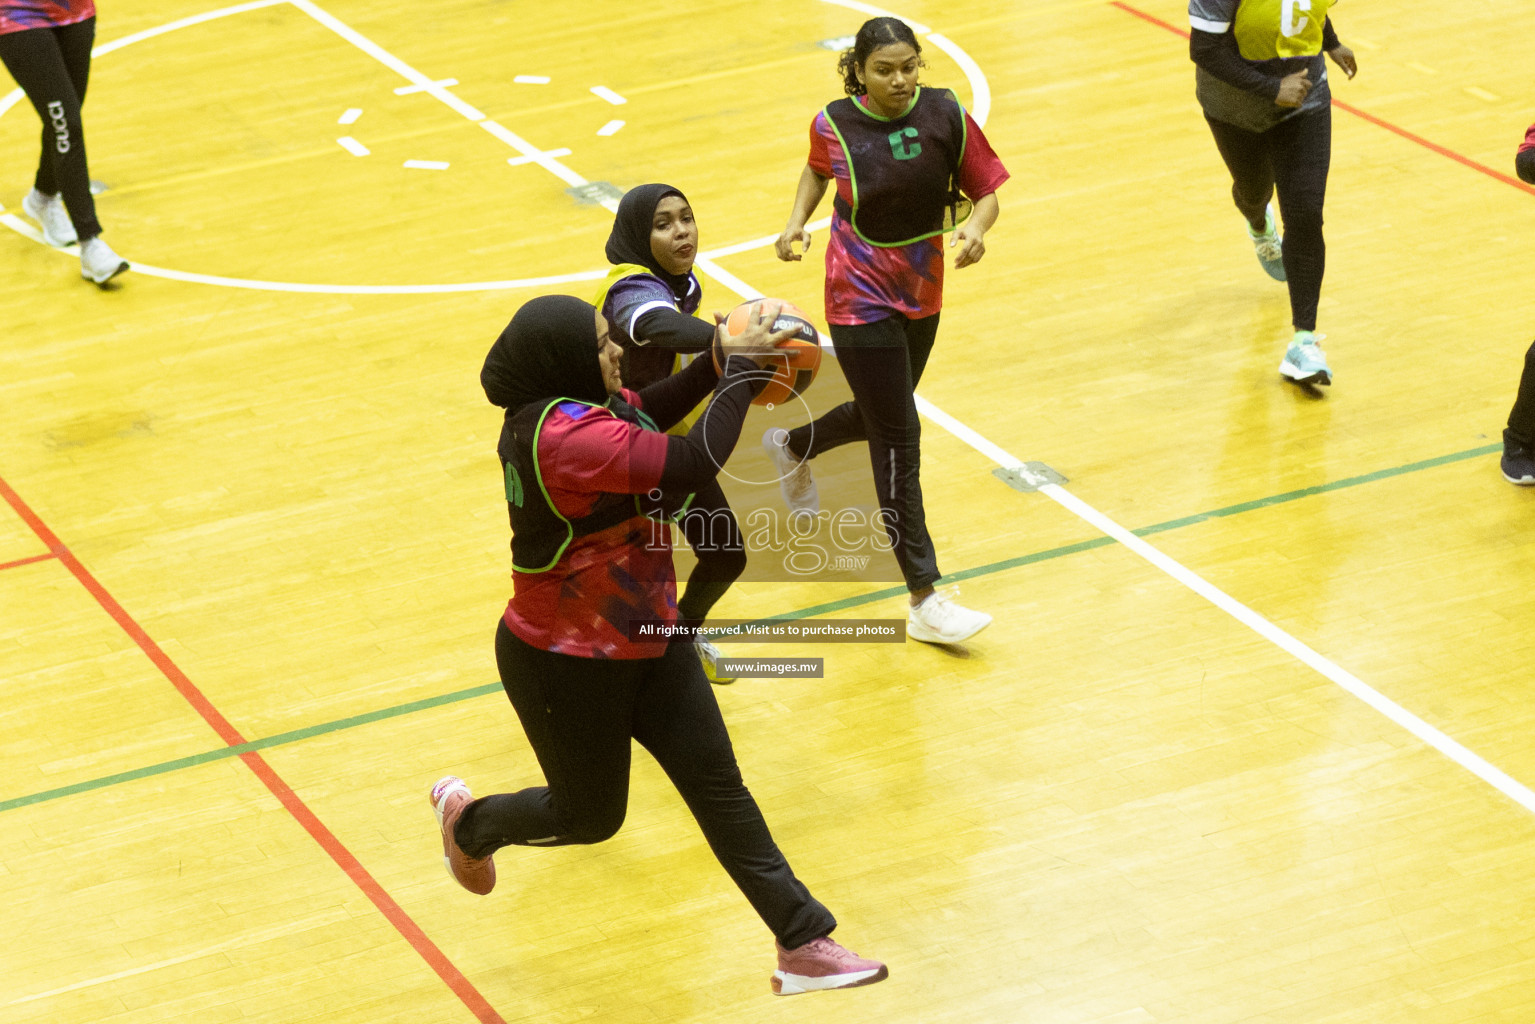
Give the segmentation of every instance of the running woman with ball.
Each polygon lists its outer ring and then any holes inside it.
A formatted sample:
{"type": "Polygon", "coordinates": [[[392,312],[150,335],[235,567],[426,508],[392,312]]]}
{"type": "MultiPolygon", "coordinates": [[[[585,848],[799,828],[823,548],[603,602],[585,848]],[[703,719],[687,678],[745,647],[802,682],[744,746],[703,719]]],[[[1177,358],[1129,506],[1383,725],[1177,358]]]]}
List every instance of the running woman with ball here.
{"type": "Polygon", "coordinates": [[[573,296],[541,296],[521,307],[490,350],[480,376],[488,400],[505,410],[497,451],[502,462],[512,531],[513,595],[496,627],[495,654],[501,680],[545,777],[546,784],[475,799],[462,779],[444,776],[429,791],[449,873],[467,891],[486,896],[497,883],[493,854],[506,847],[551,847],[602,842],[616,833],[626,816],[632,742],[637,741],[653,755],[692,812],[713,853],[776,938],[777,966],[770,985],[777,994],[866,985],[887,977],[885,964],[859,957],[828,937],[838,922],[793,873],[745,785],[718,704],[693,652],[665,639],[677,617],[670,546],[654,544],[648,518],[682,505],[688,494],[713,479],[735,446],[750,402],[763,382],[758,363],[790,334],[770,331],[779,310],[759,306],[747,331],[720,343],[727,355],[720,375],[707,358],[636,393],[621,386],[618,348],[601,313],[573,296]],[[712,393],[709,407],[684,437],[662,433],[712,393]]]}
{"type": "Polygon", "coordinates": [[[989,625],[992,616],[963,607],[933,588],[941,576],[926,521],[920,482],[920,426],[914,394],[934,344],[942,301],[945,234],[951,232],[957,270],[978,262],[985,253],[984,237],[1000,214],[996,190],[1009,176],[978,126],[951,91],[920,86],[921,48],[910,26],[891,16],[866,21],[837,63],[847,97],[828,103],[811,121],[809,158],[802,172],[788,223],[775,246],[780,260],[798,261],[811,244],[806,225],[833,180],[837,186],[826,254],[825,311],[835,352],[854,398],[799,429],[769,431],[762,441],[780,476],[784,497],[792,512],[819,512],[818,495],[807,463],[822,452],[857,440],[868,443],[881,514],[910,596],[907,635],[930,643],[958,643],[989,625]]]}

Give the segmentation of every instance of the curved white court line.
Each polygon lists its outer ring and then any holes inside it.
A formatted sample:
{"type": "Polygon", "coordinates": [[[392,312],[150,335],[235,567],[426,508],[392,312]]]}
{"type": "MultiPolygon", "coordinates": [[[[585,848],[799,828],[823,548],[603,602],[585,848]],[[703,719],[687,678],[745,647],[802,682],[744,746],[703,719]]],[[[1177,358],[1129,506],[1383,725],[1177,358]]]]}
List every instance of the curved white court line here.
{"type": "Polygon", "coordinates": [[[976,62],[963,50],[943,35],[931,33],[927,35],[929,41],[949,55],[963,71],[972,88],[973,104],[970,113],[977,126],[984,128],[991,105],[991,97],[988,80],[976,62]]]}
{"type": "Polygon", "coordinates": [[[925,35],[931,32],[930,28],[911,19],[903,17],[893,12],[870,4],[859,2],[859,0],[822,0],[822,2],[854,10],[872,17],[894,17],[904,22],[919,34],[925,35]]]}
{"type": "MultiPolygon", "coordinates": [[[[538,287],[603,279],[608,270],[595,270],[543,277],[453,284],[391,285],[306,284],[223,277],[181,271],[135,262],[131,266],[135,274],[193,283],[219,285],[251,290],[314,294],[437,294],[538,287]]],[[[0,211],[0,224],[44,245],[40,231],[14,214],[0,211]]],[[[79,251],[75,248],[52,250],[71,259],[76,259],[79,251]]]]}
{"type": "MultiPolygon", "coordinates": [[[[248,2],[184,18],[153,28],[135,33],[93,48],[92,55],[93,59],[136,42],[183,28],[256,9],[287,3],[289,0],[254,0],[248,2]]],[[[19,88],[0,99],[0,116],[6,112],[24,97],[24,92],[19,88]]]]}
{"type": "MultiPolygon", "coordinates": [[[[519,152],[518,162],[535,163],[575,188],[590,182],[557,159],[558,150],[546,151],[517,135],[454,95],[436,80],[417,70],[309,0],[250,0],[134,33],[94,48],[93,56],[103,55],[140,41],[240,13],[285,4],[292,5],[407,80],[420,91],[433,96],[519,152]]],[[[437,294],[516,289],[601,279],[608,269],[508,280],[448,284],[386,285],[310,284],[238,278],[165,268],[133,261],[133,270],[140,274],[191,283],[274,292],[350,294],[437,294]]],[[[914,30],[925,35],[954,59],[967,77],[975,100],[971,116],[983,127],[990,105],[990,87],[981,69],[961,48],[919,23],[907,20],[914,30]]],[[[771,235],[701,253],[700,260],[707,261],[772,245],[779,236],[771,235]]],[[[0,214],[0,223],[41,243],[41,235],[18,217],[0,214]]],[[[896,16],[885,10],[850,0],[821,0],[875,16],[896,16]]],[[[0,100],[0,116],[25,97],[19,88],[0,100]]],[[[807,225],[811,231],[823,230],[831,221],[829,217],[807,225]]],[[[617,205],[610,199],[600,205],[613,212],[617,205]]],[[[73,256],[75,250],[59,250],[73,256]]],[[[727,273],[716,266],[717,274],[727,273]]]]}

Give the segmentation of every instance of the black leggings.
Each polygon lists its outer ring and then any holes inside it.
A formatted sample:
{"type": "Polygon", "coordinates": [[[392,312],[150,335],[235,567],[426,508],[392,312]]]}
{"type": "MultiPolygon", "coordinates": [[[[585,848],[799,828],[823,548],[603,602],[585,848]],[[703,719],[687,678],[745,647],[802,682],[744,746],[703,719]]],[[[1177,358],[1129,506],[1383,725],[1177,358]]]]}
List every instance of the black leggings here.
{"type": "Polygon", "coordinates": [[[1509,417],[1505,440],[1512,440],[1527,450],[1535,451],[1535,343],[1527,351],[1516,400],[1509,417]]]}
{"type": "Polygon", "coordinates": [[[42,120],[42,152],[34,184],[38,191],[50,195],[61,193],[79,240],[84,241],[101,233],[90,188],[81,111],[88,82],[95,25],[94,17],[72,25],[0,34],[0,60],[22,88],[42,120]]]}
{"type": "Polygon", "coordinates": [[[867,441],[870,452],[875,488],[892,548],[909,591],[916,592],[935,583],[940,577],[933,544],[926,526],[920,479],[920,421],[913,397],[935,342],[939,313],[915,321],[898,314],[864,325],[829,325],[837,358],[854,398],[808,424],[789,431],[787,446],[796,457],[814,458],[820,453],[850,442],[867,441]]]}
{"type": "Polygon", "coordinates": [[[1261,134],[1206,118],[1216,143],[1233,179],[1232,196],[1239,211],[1256,230],[1265,224],[1265,208],[1277,188],[1284,229],[1283,254],[1294,328],[1314,332],[1325,263],[1325,244],[1323,236],[1323,211],[1331,151],[1331,107],[1325,106],[1289,118],[1261,134]]]}
{"type": "Polygon", "coordinates": [[[699,824],[713,852],[782,946],[791,949],[832,932],[837,922],[796,877],[773,840],[760,811],[743,782],[720,710],[697,657],[683,644],[672,644],[663,657],[644,660],[586,659],[539,650],[521,641],[501,622],[496,631],[496,655],[502,682],[546,777],[548,785],[475,799],[464,811],[455,828],[455,839],[470,857],[483,857],[506,845],[549,846],[598,843],[616,834],[626,814],[632,738],[646,748],[668,775],[699,824]]]}
{"type": "Polygon", "coordinates": [[[743,539],[738,522],[717,479],[711,481],[697,492],[693,502],[680,521],[680,528],[697,560],[678,603],[679,624],[695,627],[702,624],[711,609],[747,567],[743,539]]]}

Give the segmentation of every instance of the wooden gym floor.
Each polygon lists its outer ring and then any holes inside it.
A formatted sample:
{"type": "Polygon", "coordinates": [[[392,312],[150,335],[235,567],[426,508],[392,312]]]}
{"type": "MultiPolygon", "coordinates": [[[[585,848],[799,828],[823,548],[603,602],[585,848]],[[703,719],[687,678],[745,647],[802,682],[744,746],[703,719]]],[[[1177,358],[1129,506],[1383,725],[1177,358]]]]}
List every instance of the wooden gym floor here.
{"type": "MultiPolygon", "coordinates": [[[[107,238],[140,268],[103,294],[17,216],[38,144],[30,107],[0,99],[0,411],[0,980],[0,1019],[18,1024],[620,1022],[1528,1022],[1535,1012],[1535,702],[1529,665],[1535,646],[1535,498],[1499,478],[1496,448],[1531,334],[1535,192],[1511,179],[1512,152],[1534,114],[1522,2],[1341,4],[1334,20],[1362,70],[1337,96],[1322,322],[1337,384],[1311,396],[1278,380],[1288,318],[1284,292],[1257,268],[1195,102],[1178,0],[913,3],[894,12],[922,25],[930,82],[955,86],[1013,172],[982,264],[949,276],[948,309],[926,380],[925,487],[942,565],[997,622],[961,652],[914,644],[795,647],[826,662],[822,680],[744,680],[718,691],[747,779],[799,875],[841,918],[838,939],[891,963],[890,981],[866,990],[779,1000],[768,995],[771,939],[720,870],[654,764],[638,755],[628,824],[601,847],[501,853],[498,891],[478,900],[447,879],[424,795],[434,778],[456,772],[483,794],[535,783],[537,768],[495,678],[490,639],[509,588],[505,514],[493,449],[500,420],[476,385],[481,356],[518,304],[546,291],[592,292],[616,190],[659,179],[685,189],[703,228],[705,310],[729,308],[742,292],[779,295],[820,313],[822,234],[803,265],[773,259],[816,107],[837,94],[829,48],[865,18],[863,5],[799,0],[651,4],[309,0],[104,2],[86,121],[107,238]],[[1070,482],[1024,494],[991,474],[1023,460],[1044,462],[1070,482]]],[[[731,590],[720,615],[900,616],[900,590],[876,579],[789,583],[760,578],[731,590]]],[[[756,432],[789,412],[755,411],[734,469],[765,471],[756,432]]],[[[832,362],[807,401],[830,404],[843,386],[832,362]]],[[[861,479],[858,452],[817,470],[861,479]]],[[[732,490],[771,507],[770,486],[732,490]]]]}

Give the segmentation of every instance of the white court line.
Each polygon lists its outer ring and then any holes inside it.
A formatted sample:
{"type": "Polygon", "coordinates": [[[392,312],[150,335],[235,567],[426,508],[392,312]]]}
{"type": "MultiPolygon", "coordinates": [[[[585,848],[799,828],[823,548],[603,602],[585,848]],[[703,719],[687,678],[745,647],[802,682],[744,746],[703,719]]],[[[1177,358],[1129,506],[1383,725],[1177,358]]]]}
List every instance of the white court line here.
{"type": "Polygon", "coordinates": [[[1036,479],[1022,466],[1024,462],[919,396],[915,399],[920,413],[1004,468],[1016,470],[1038,486],[1040,492],[1278,647],[1286,651],[1405,730],[1531,812],[1535,812],[1535,792],[1454,739],[1390,699],[1309,646],[1215,586],[1062,487],[1036,479]]]}
{"type": "MultiPolygon", "coordinates": [[[[538,156],[550,158],[556,158],[570,155],[572,151],[566,147],[542,152],[538,156]]],[[[521,156],[507,159],[507,163],[512,166],[519,166],[535,162],[535,156],[521,156]]],[[[492,122],[481,122],[482,126],[492,122]]]]}
{"type": "Polygon", "coordinates": [[[590,88],[590,92],[599,97],[614,105],[622,105],[627,103],[627,99],[606,86],[595,86],[590,88]]]}
{"type": "MultiPolygon", "coordinates": [[[[542,287],[603,279],[608,275],[605,269],[539,277],[453,284],[389,285],[310,284],[224,277],[157,267],[132,261],[131,269],[136,274],[186,282],[242,288],[253,290],[310,294],[388,295],[462,293],[542,287]]],[[[0,220],[10,226],[15,217],[7,215],[0,220]]],[[[30,232],[40,241],[40,233],[30,232]]],[[[58,250],[72,256],[73,251],[58,250]]]]}
{"type": "Polygon", "coordinates": [[[353,155],[360,157],[370,155],[370,150],[356,139],[350,136],[344,136],[337,139],[339,145],[353,155]]]}
{"type": "Polygon", "coordinates": [[[13,999],[4,1005],[15,1006],[143,974],[236,949],[245,949],[276,939],[340,922],[350,916],[344,911],[332,910],[313,917],[253,932],[186,954],[118,972],[85,980],[50,990],[13,999]]]}
{"type": "Polygon", "coordinates": [[[403,162],[403,167],[409,169],[445,170],[449,168],[450,163],[446,161],[433,161],[410,159],[403,162]]]}
{"type": "Polygon", "coordinates": [[[984,127],[991,105],[991,96],[988,82],[978,65],[968,54],[943,35],[932,33],[927,35],[927,40],[949,55],[959,66],[972,86],[973,98],[973,107],[969,112],[978,126],[984,127]]]}
{"type": "Polygon", "coordinates": [[[614,135],[623,128],[626,122],[624,120],[616,119],[610,121],[597,130],[596,135],[605,137],[614,135]]]}
{"type": "Polygon", "coordinates": [[[359,119],[363,112],[362,108],[349,108],[338,119],[338,124],[343,125],[349,125],[354,123],[359,119]]]}
{"type": "MultiPolygon", "coordinates": [[[[507,159],[509,164],[535,163],[575,188],[588,184],[587,180],[555,159],[570,154],[568,149],[541,150],[440,87],[441,82],[421,73],[308,0],[255,0],[180,20],[119,39],[96,49],[95,53],[106,53],[139,40],[237,13],[289,3],[441,101],[520,153],[521,157],[507,159]]],[[[233,278],[172,270],[137,263],[133,264],[139,273],[194,283],[300,293],[379,294],[416,294],[505,289],[601,278],[606,272],[598,271],[513,280],[445,285],[376,286],[358,285],[307,285],[233,278]]],[[[945,39],[939,45],[960,64],[978,101],[971,113],[979,125],[985,123],[990,93],[984,74],[970,57],[945,39]]],[[[703,254],[715,258],[772,244],[777,236],[769,236],[703,254]]],[[[25,97],[19,88],[0,100],[0,115],[25,97]]],[[[547,76],[519,76],[514,80],[547,83],[547,76]]],[[[883,14],[888,13],[865,5],[852,5],[865,13],[883,14]]],[[[829,225],[829,218],[808,225],[815,232],[829,225]]],[[[601,207],[615,213],[617,200],[603,200],[601,207]]],[[[604,130],[617,131],[623,122],[611,122],[604,130]]],[[[916,30],[927,33],[927,27],[908,21],[916,30]]],[[[351,142],[366,151],[355,139],[351,142]]]]}
{"type": "Polygon", "coordinates": [[[520,152],[524,157],[575,187],[588,184],[588,180],[562,164],[549,153],[539,148],[492,120],[486,120],[479,123],[483,129],[520,152]]]}
{"type": "Polygon", "coordinates": [[[924,25],[896,14],[888,10],[854,0],[822,0],[822,2],[851,9],[873,17],[895,17],[904,22],[917,33],[924,35],[930,33],[931,29],[924,25]]]}
{"type": "MultiPolygon", "coordinates": [[[[779,235],[775,234],[728,246],[703,252],[700,256],[714,259],[776,244],[779,235]]],[[[831,218],[827,217],[806,224],[806,229],[812,233],[826,229],[831,224],[831,218]]]]}
{"type": "Polygon", "coordinates": [[[176,20],[157,27],[131,34],[93,48],[93,58],[102,56],[129,45],[166,33],[232,15],[286,3],[290,0],[254,0],[247,2],[176,20]]]}
{"type": "Polygon", "coordinates": [[[459,84],[458,80],[453,78],[447,78],[425,84],[416,84],[398,87],[393,90],[396,95],[403,96],[425,91],[434,88],[445,89],[459,84]]]}
{"type": "MultiPolygon", "coordinates": [[[[252,0],[248,2],[176,20],[157,27],[134,33],[93,48],[93,59],[128,45],[166,33],[239,13],[287,3],[290,0],[252,0]]],[[[18,88],[0,100],[0,116],[25,97],[24,91],[18,88]]]]}
{"type": "Polygon", "coordinates": [[[478,122],[486,118],[483,113],[438,85],[435,81],[405,63],[308,0],[283,0],[302,11],[352,44],[421,88],[421,91],[433,96],[470,120],[478,122]]]}
{"type": "MultiPolygon", "coordinates": [[[[184,282],[286,293],[381,295],[462,293],[542,287],[600,280],[608,275],[605,269],[542,277],[456,284],[383,285],[306,284],[223,277],[175,270],[132,261],[131,268],[134,274],[184,282]]],[[[0,210],[0,223],[33,241],[44,245],[40,230],[16,215],[0,210]]],[[[60,249],[49,246],[50,250],[73,260],[78,260],[78,248],[60,249]]]]}
{"type": "Polygon", "coordinates": [[[516,84],[549,84],[551,80],[549,76],[523,75],[516,75],[512,81],[516,84]]]}

